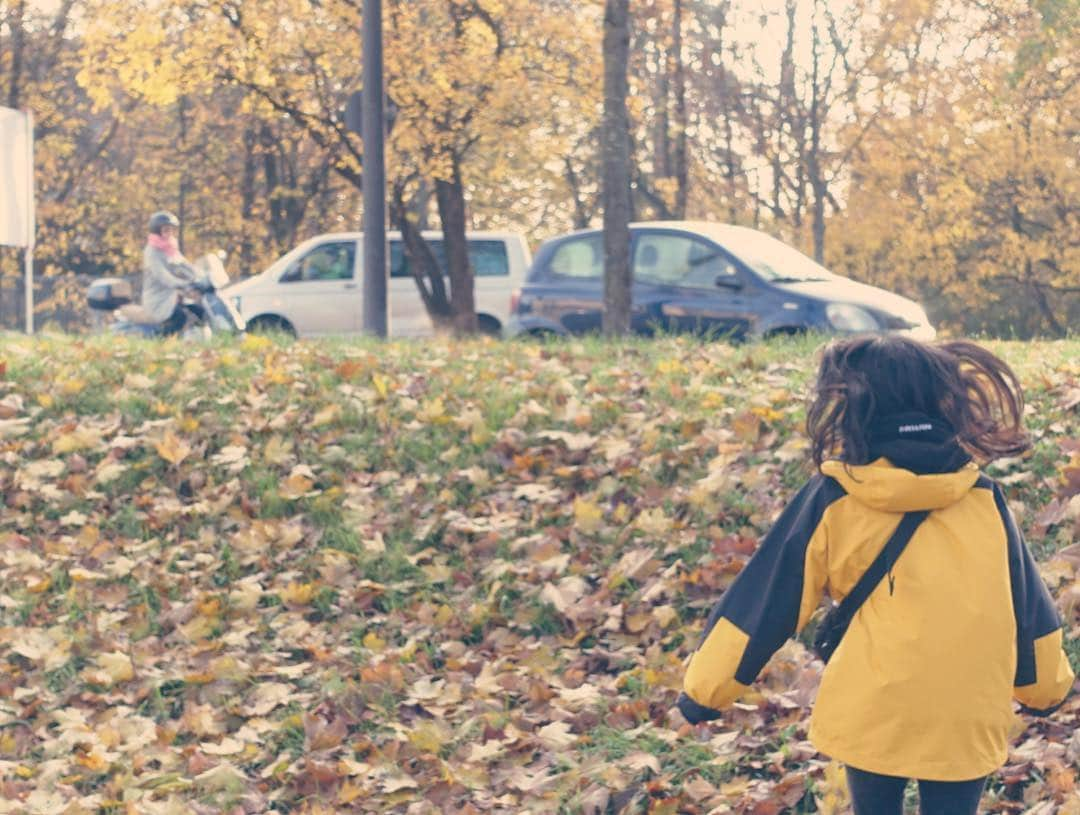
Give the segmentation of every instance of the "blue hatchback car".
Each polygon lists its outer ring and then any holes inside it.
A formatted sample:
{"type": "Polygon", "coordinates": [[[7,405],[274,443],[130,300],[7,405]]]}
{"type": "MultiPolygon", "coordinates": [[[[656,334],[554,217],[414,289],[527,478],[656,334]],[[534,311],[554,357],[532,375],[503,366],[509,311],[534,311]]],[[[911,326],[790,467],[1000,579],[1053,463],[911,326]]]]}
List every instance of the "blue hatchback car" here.
{"type": "MultiPolygon", "coordinates": [[[[833,274],[798,251],[764,233],[750,228],[705,222],[660,222],[633,223],[630,230],[633,283],[631,325],[636,333],[690,332],[739,340],[812,330],[832,332],[903,332],[919,339],[932,339],[936,334],[921,306],[907,298],[833,274]]],[[[576,334],[601,331],[603,297],[603,236],[601,230],[586,230],[548,240],[539,248],[520,293],[516,297],[506,335],[576,334]]]]}

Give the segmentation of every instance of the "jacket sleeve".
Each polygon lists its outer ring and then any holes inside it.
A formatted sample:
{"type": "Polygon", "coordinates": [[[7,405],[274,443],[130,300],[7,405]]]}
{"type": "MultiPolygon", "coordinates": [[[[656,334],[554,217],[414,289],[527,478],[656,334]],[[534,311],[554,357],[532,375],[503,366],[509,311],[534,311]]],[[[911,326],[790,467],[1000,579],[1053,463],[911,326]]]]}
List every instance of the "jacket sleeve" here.
{"type": "Polygon", "coordinates": [[[167,287],[179,289],[189,286],[194,276],[191,267],[185,263],[171,264],[152,254],[148,259],[146,268],[147,274],[153,277],[157,283],[167,287]]]}
{"type": "Polygon", "coordinates": [[[1008,549],[1011,589],[1017,629],[1017,665],[1014,683],[1014,695],[1027,712],[1037,715],[1048,715],[1063,702],[1071,687],[1075,677],[1063,648],[1062,623],[1051,596],[1040,576],[1035,562],[1009,509],[1001,488],[994,484],[994,497],[1005,528],[1008,549]]]}
{"type": "Polygon", "coordinates": [[[845,493],[833,479],[817,475],[802,488],[765,537],[760,546],[709,616],[701,643],[689,661],[678,705],[685,718],[693,723],[719,717],[719,711],[744,692],[777,649],[806,623],[821,599],[826,580],[824,510],[845,493]]]}

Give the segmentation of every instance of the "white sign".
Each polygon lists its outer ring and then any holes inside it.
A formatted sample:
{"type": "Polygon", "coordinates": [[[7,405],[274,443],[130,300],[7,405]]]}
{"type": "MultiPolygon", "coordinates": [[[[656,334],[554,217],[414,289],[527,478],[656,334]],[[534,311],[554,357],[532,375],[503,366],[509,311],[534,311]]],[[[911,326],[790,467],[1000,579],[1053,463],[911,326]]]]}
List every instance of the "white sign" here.
{"type": "Polygon", "coordinates": [[[0,245],[30,248],[34,242],[33,159],[32,144],[32,125],[30,116],[24,112],[0,107],[0,245]]]}

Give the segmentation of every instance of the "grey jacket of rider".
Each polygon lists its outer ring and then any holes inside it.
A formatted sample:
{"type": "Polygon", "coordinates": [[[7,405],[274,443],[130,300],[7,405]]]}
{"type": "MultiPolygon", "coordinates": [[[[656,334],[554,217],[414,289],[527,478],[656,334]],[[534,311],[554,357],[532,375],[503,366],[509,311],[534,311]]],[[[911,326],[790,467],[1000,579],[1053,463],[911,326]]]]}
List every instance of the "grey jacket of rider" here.
{"type": "Polygon", "coordinates": [[[164,252],[147,244],[144,251],[143,262],[142,307],[153,317],[155,322],[163,322],[171,316],[179,300],[179,292],[190,285],[196,275],[192,266],[183,260],[170,262],[164,252]]]}

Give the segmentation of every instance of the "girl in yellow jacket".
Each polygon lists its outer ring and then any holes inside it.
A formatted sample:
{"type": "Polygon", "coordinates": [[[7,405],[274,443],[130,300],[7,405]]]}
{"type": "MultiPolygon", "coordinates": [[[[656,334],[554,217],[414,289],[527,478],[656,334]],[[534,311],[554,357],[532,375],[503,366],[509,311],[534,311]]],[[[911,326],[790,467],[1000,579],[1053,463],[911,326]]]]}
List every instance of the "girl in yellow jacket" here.
{"type": "Polygon", "coordinates": [[[1004,362],[975,344],[961,341],[929,345],[894,335],[839,340],[825,350],[806,424],[818,473],[801,489],[709,617],[701,644],[689,662],[679,708],[691,723],[715,718],[750,685],[774,652],[808,622],[825,592],[839,602],[878,556],[906,512],[928,511],[889,571],[858,610],[824,670],[808,733],[818,750],[845,763],[856,815],[900,815],[907,779],[918,779],[923,814],[956,815],[975,814],[987,775],[1005,763],[1014,698],[1032,712],[1048,713],[1061,703],[1075,679],[1062,648],[1061,621],[999,488],[975,464],[1021,453],[1031,445],[1022,427],[1023,401],[1018,379],[1004,362]]]}

